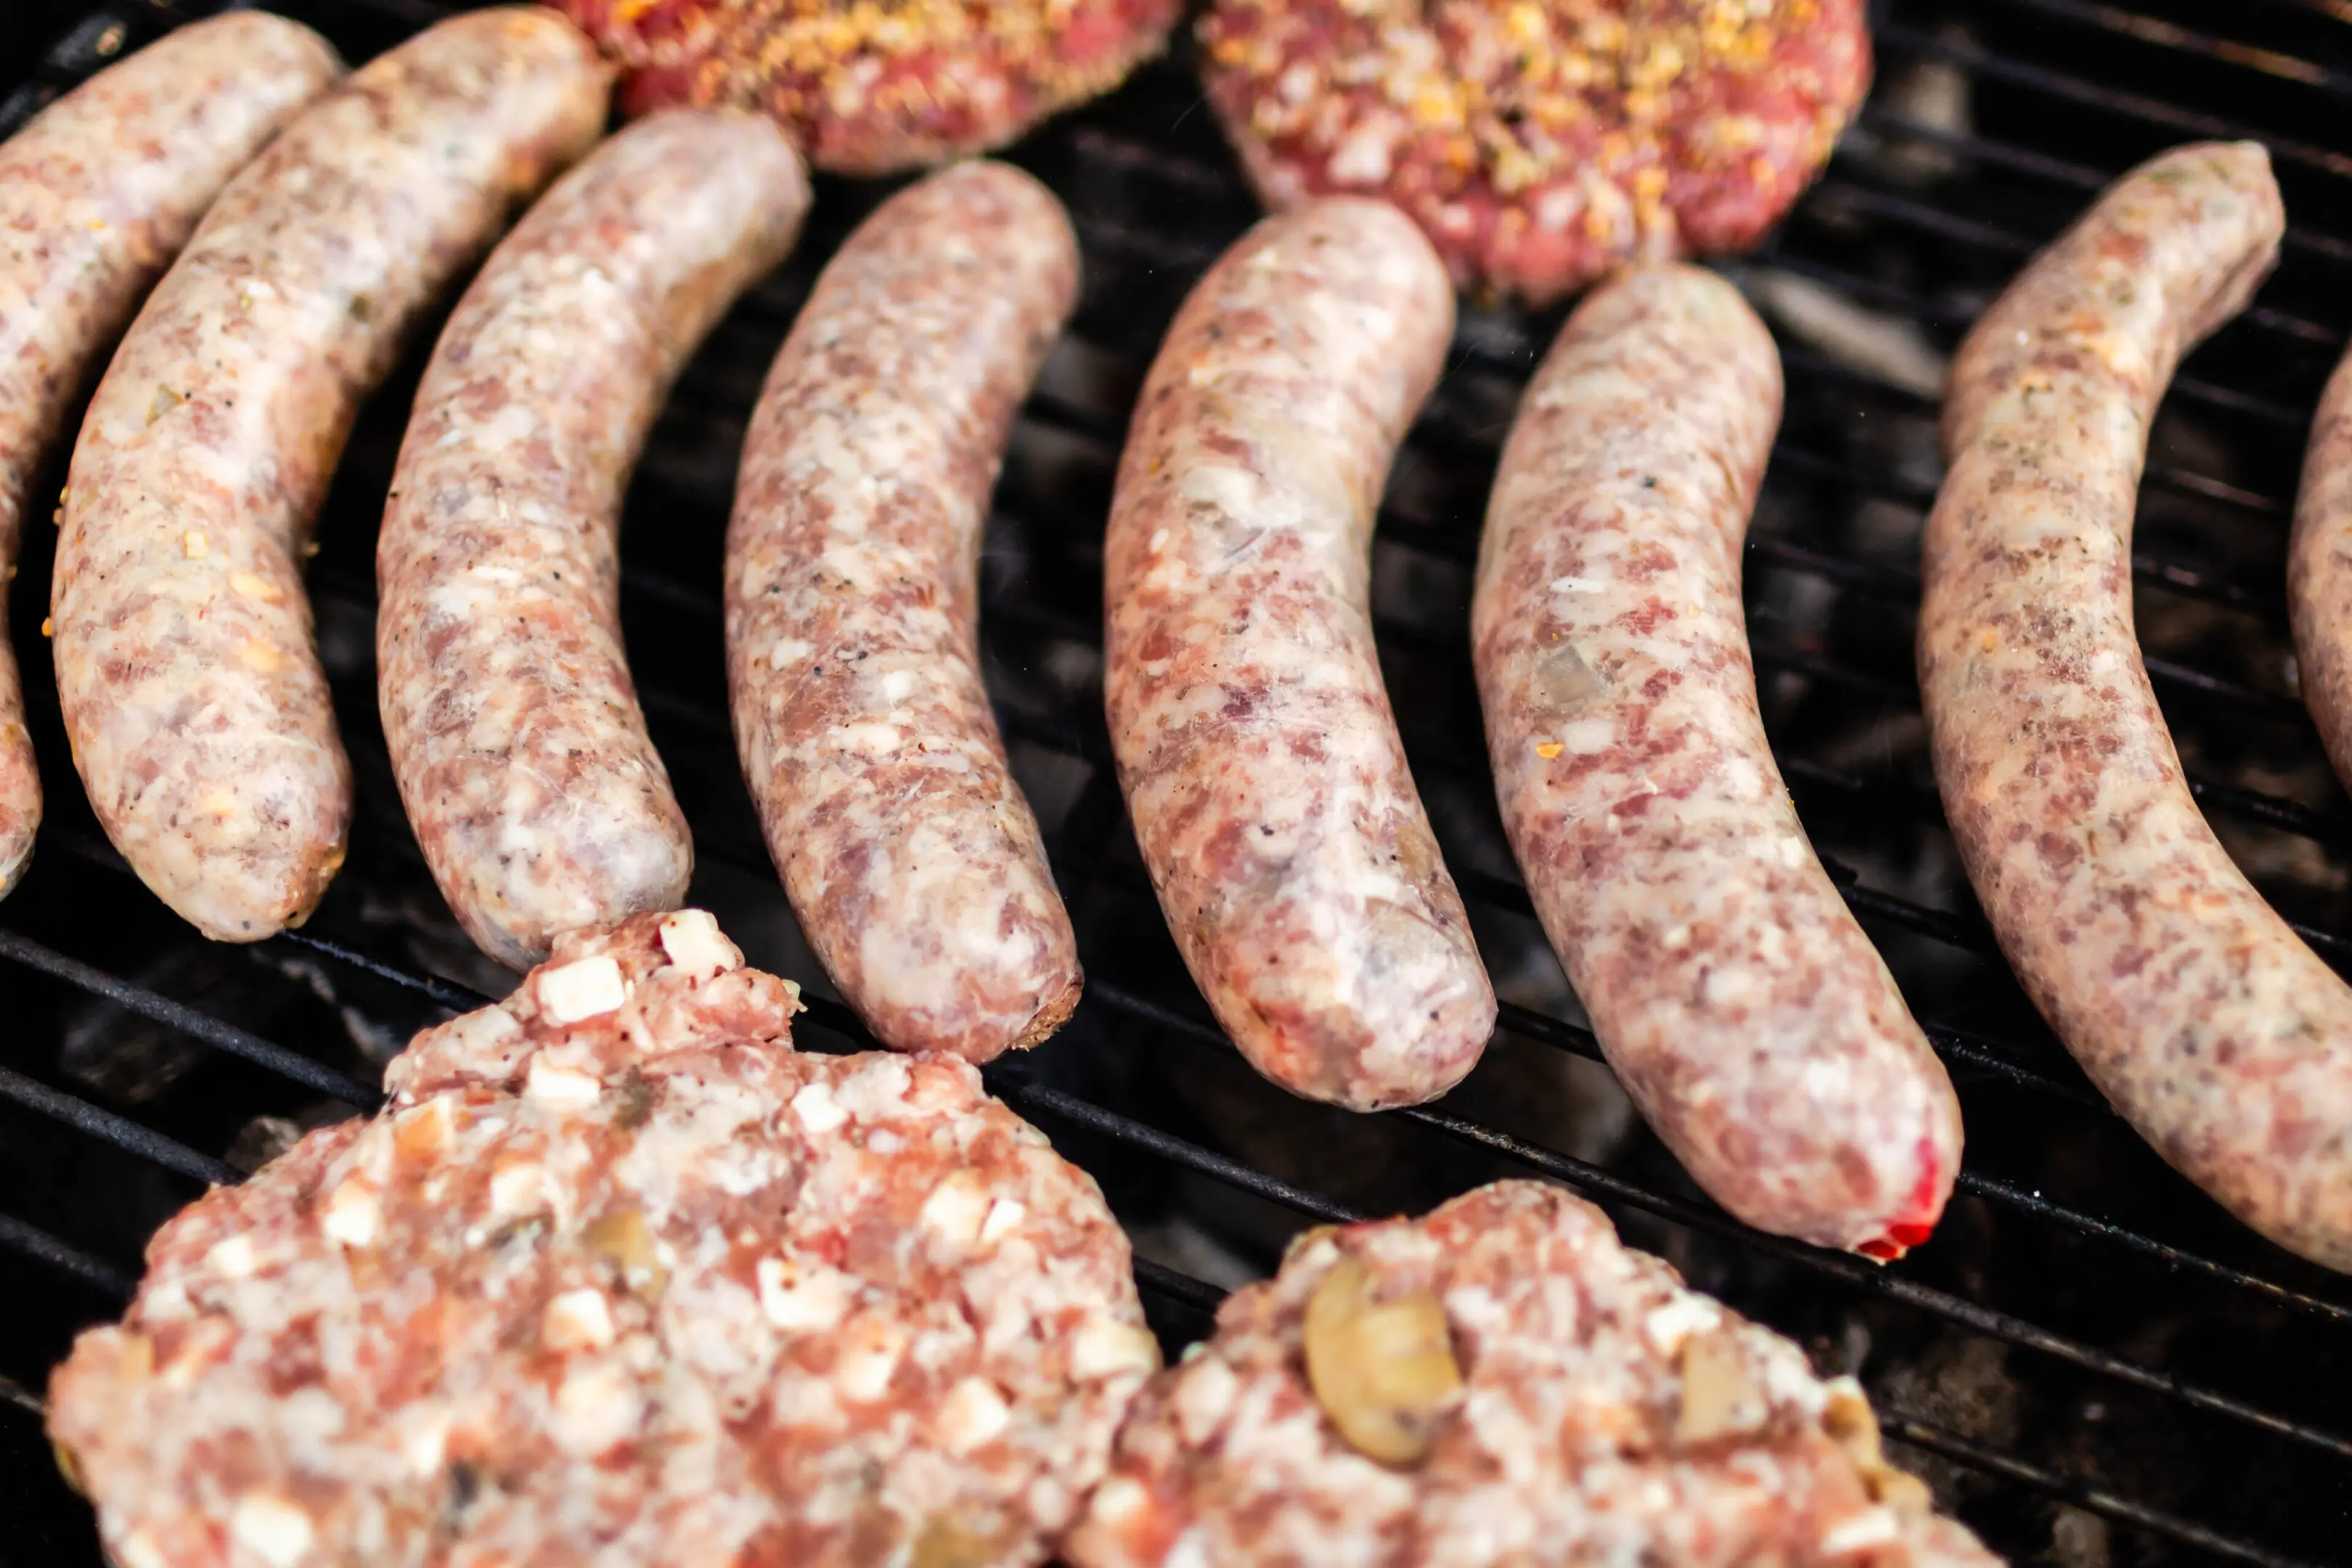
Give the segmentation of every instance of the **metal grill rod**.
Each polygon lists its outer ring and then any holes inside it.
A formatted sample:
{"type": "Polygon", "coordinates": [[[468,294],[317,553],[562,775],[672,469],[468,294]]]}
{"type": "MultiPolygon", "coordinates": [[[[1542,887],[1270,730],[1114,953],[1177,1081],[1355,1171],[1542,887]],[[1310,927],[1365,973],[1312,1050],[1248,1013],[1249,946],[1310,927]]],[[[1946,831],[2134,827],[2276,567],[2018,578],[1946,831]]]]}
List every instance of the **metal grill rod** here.
{"type": "Polygon", "coordinates": [[[13,931],[0,930],[0,957],[42,973],[180,1032],[205,1044],[239,1057],[300,1085],[364,1110],[373,1109],[383,1100],[380,1092],[329,1067],[97,967],[59,953],[13,931]]]}
{"type": "MultiPolygon", "coordinates": [[[[1680,1225],[1736,1239],[1762,1253],[1895,1300],[2021,1348],[2035,1350],[2095,1373],[2339,1456],[2352,1457],[2352,1441],[2198,1387],[1927,1286],[1877,1270],[1867,1263],[1753,1232],[1706,1206],[1656,1193],[1604,1170],[1430,1106],[1382,1113],[1421,1124],[1591,1193],[1643,1209],[1680,1225]]],[[[1181,1139],[1049,1088],[1028,1086],[1006,1094],[1015,1107],[1087,1127],[1326,1223],[1350,1223],[1353,1211],[1181,1139]]]]}
{"type": "Polygon", "coordinates": [[[2252,70],[2343,97],[2352,95],[2352,76],[2285,53],[2215,37],[2115,5],[2088,4],[2082,0],[2001,0],[2008,7],[2063,19],[2158,47],[2252,70]]]}
{"type": "MultiPolygon", "coordinates": [[[[1916,573],[1890,563],[1846,558],[1769,535],[1751,535],[1748,550],[1769,562],[1865,589],[1893,605],[1915,610],[1920,589],[1916,573]]],[[[2338,840],[2352,831],[2339,813],[2324,813],[2290,799],[2191,775],[2189,785],[2200,799],[2273,826],[2324,840],[2338,840]]],[[[2143,659],[2153,683],[2222,702],[2234,712],[2254,711],[2301,729],[2309,727],[2308,712],[2296,700],[2158,658],[2143,659]]],[[[1757,661],[1801,670],[1885,699],[1916,706],[1916,685],[1887,679],[1804,650],[1751,637],[1757,661]]],[[[987,614],[1073,640],[1098,646],[1099,629],[1051,606],[1035,605],[999,595],[991,597],[987,614]]],[[[2169,589],[2192,584],[2198,595],[2242,608],[2254,602],[2251,591],[2232,588],[2189,571],[2137,555],[2136,575],[2169,589]]],[[[1475,560],[1475,542],[1383,516],[1376,537],[1460,563],[1475,560]]],[[[1467,643],[1382,616],[1374,621],[1383,645],[1424,647],[1433,651],[1466,651],[1467,643]]],[[[702,613],[715,613],[716,600],[677,584],[662,591],[702,613]]],[[[1803,468],[1815,459],[1784,447],[1776,449],[1774,464],[1803,468]]],[[[998,516],[1025,529],[1034,527],[1021,512],[1001,505],[998,516]]],[[[724,721],[704,714],[696,722],[715,731],[724,721]]]]}
{"type": "Polygon", "coordinates": [[[172,1172],[205,1184],[232,1184],[243,1178],[236,1168],[131,1120],[51,1088],[10,1068],[0,1067],[0,1099],[9,1100],[172,1172]]]}
{"type": "MultiPolygon", "coordinates": [[[[2084,1108],[2108,1113],[2106,1103],[2084,1085],[2054,1079],[2002,1053],[1995,1043],[1960,1030],[1922,1022],[1932,1042],[1953,1061],[2037,1091],[2064,1099],[2084,1108]]],[[[433,977],[412,974],[342,945],[291,931],[270,940],[271,943],[292,942],[353,965],[460,1011],[495,1000],[489,994],[433,977]]],[[[1602,1058],[1590,1029],[1505,1002],[1498,1016],[1506,1029],[1532,1040],[1597,1060],[1602,1058]]],[[[1066,726],[1000,704],[999,716],[1004,733],[1108,765],[1107,745],[1090,747],[1070,742],[1066,726]]],[[[54,830],[53,846],[128,879],[132,875],[109,846],[97,845],[80,835],[54,830]]],[[[771,870],[764,859],[710,843],[707,836],[697,840],[702,855],[763,877],[771,870]]],[[[1459,874],[1465,887],[1486,892],[1502,880],[1467,868],[1459,874]]],[[[1523,888],[1517,888],[1503,900],[1524,913],[1532,910],[1523,888]]],[[[2061,1060],[2055,1042],[2045,1042],[2040,1055],[2061,1060]]]]}
{"type": "Polygon", "coordinates": [[[0,1245],[76,1279],[119,1302],[128,1300],[135,1288],[132,1279],[95,1257],[65,1244],[37,1227],[5,1214],[0,1214],[0,1245]]]}
{"type": "MultiPolygon", "coordinates": [[[[1799,475],[1847,485],[1884,502],[1891,502],[1923,521],[1937,488],[1897,474],[1875,471],[1850,459],[1819,452],[1783,438],[1772,450],[1767,481],[1768,490],[1799,475]]],[[[2274,581],[2265,587],[2249,586],[2137,550],[2131,560],[2136,582],[2243,613],[2274,634],[2287,630],[2287,614],[2283,588],[2274,581]]],[[[1916,606],[1920,589],[1917,570],[1895,562],[1850,557],[1774,534],[1749,532],[1748,552],[1916,606]]],[[[2249,510],[2267,521],[2275,515],[2273,503],[2243,492],[2227,498],[2182,482],[2183,476],[2150,469],[2143,486],[2168,489],[2249,510]]],[[[1392,542],[1408,542],[1392,531],[1383,536],[1392,542]]]]}
{"type": "Polygon", "coordinates": [[[457,1013],[468,1011],[499,999],[465,986],[427,975],[414,974],[341,944],[296,930],[288,930],[270,940],[304,948],[399,985],[457,1013]]]}
{"type": "MultiPolygon", "coordinates": [[[[2306,725],[2309,718],[2299,701],[2159,658],[2145,660],[2152,679],[2210,696],[2239,710],[2254,710],[2273,718],[2306,725]]],[[[2191,569],[2166,564],[2143,553],[2135,557],[2136,575],[2169,588],[2184,588],[2246,607],[2266,602],[2248,590],[2228,590],[2191,569]]],[[[1475,536],[1466,531],[1452,533],[1394,521],[1383,514],[1379,535],[1462,563],[1475,558],[1475,536]]],[[[1906,602],[1916,603],[1916,578],[1893,567],[1854,562],[1840,569],[1884,589],[1902,585],[1906,602]]],[[[1087,440],[1098,437],[1094,427],[1061,419],[1053,405],[1041,400],[1027,417],[1064,434],[1087,440]]],[[[1790,369],[1834,373],[1843,368],[1801,351],[1790,351],[1782,357],[1790,369]]],[[[1837,558],[1815,551],[1789,558],[1791,564],[1807,567],[1837,558]]],[[[1825,460],[1799,449],[1790,465],[1819,472],[1825,460]]],[[[2195,493],[2210,496],[2220,483],[2189,477],[2195,493]]],[[[2305,417],[2279,405],[2270,405],[2275,416],[2301,425],[2305,417]]],[[[2214,389],[2218,397],[2235,402],[2246,401],[2226,389],[2214,389]]],[[[1906,496],[1916,488],[1888,480],[1906,496]]],[[[1776,466],[1787,456],[1783,448],[1775,447],[1776,466]]],[[[1406,636],[1427,637],[1426,633],[1406,630],[1406,636]]],[[[1874,679],[1855,672],[1854,679],[1874,679]]]]}
{"type": "MultiPolygon", "coordinates": [[[[1189,277],[1202,271],[1215,257],[1206,247],[1170,242],[1126,226],[1079,215],[1075,223],[1089,249],[1122,252],[1149,268],[1189,277]]],[[[2308,413],[2190,375],[2177,376],[2170,386],[2171,395],[2255,417],[2282,429],[2299,431],[2307,426],[2308,413]]],[[[1455,352],[1460,360],[1486,370],[1525,377],[1538,350],[1520,328],[1496,322],[1492,325],[1501,346],[1486,343],[1469,333],[1456,340],[1455,352]]],[[[2297,321],[2301,320],[2260,306],[2238,318],[2245,321],[2297,321]]],[[[2309,336],[2326,330],[2314,325],[2309,331],[2294,328],[2296,337],[2309,336]]],[[[1896,199],[1870,194],[1871,204],[1896,199]]],[[[1966,221],[1938,216],[1937,224],[1966,221]]],[[[2341,344],[2341,335],[2323,341],[2341,344]]]]}
{"type": "Polygon", "coordinates": [[[2315,1564],[2221,1533],[2176,1514],[2131,1501],[2094,1484],[2022,1460],[1898,1414],[1889,1414],[1880,1421],[1882,1434],[1967,1467],[2021,1484],[2096,1514],[2222,1557],[2271,1568],[2316,1568],[2315,1564]]]}
{"type": "Polygon", "coordinates": [[[2266,135],[2225,118],[2179,107],[2140,93],[2110,88],[2063,72],[2000,56],[1972,43],[1938,37],[1900,24],[1888,23],[1875,31],[1874,40],[1880,47],[1937,58],[1998,79],[2137,121],[2201,139],[2252,140],[2265,142],[2275,158],[2338,177],[2352,177],[2352,158],[2295,140],[2266,135]]]}
{"type": "MultiPolygon", "coordinates": [[[[2352,825],[2340,811],[2321,811],[2292,799],[2189,774],[2191,794],[2212,806],[2317,840],[2339,844],[2352,835],[2352,825]]],[[[1769,563],[1832,578],[1846,585],[1873,588],[1890,604],[1916,610],[1918,580],[1899,567],[1835,556],[1769,535],[1750,536],[1748,550],[1769,563]]],[[[2170,660],[2143,659],[2153,683],[2217,700],[2240,712],[2252,710],[2303,729],[2309,724],[2307,710],[2291,699],[2243,686],[2170,660]]],[[[1886,701],[1917,709],[1916,684],[1887,679],[1772,639],[1751,637],[1751,654],[1759,665],[1799,670],[1886,701]]],[[[1037,613],[998,598],[990,601],[990,613],[1076,640],[1097,643],[1099,636],[1072,618],[1037,613]]],[[[1420,645],[1432,650],[1466,653],[1467,643],[1376,616],[1375,625],[1384,646],[1420,645]]],[[[1825,779],[1849,789],[1864,788],[1864,781],[1821,770],[1825,779]]],[[[1432,754],[1431,766],[1448,771],[1466,771],[1444,754],[1432,754]]],[[[1914,792],[1924,807],[1939,812],[1931,793],[1914,792]]]]}

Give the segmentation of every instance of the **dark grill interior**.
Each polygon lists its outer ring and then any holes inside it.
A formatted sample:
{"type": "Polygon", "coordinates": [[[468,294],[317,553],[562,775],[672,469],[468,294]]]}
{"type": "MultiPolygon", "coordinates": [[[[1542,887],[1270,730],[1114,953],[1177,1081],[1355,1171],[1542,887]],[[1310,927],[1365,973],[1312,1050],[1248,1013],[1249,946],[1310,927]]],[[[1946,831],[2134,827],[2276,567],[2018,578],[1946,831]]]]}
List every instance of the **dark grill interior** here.
{"type": "MultiPolygon", "coordinates": [[[[1933,424],[1939,363],[1979,307],[2116,171],[2177,140],[2253,134],[2271,145],[2294,226],[2261,305],[2192,359],[2157,424],[2136,556],[2142,642],[2199,796],[2234,854],[2325,956],[2352,958],[2352,819],[2298,701],[2282,601],[2284,542],[2307,416],[2344,337],[2330,318],[2352,273],[2351,6],[2339,0],[1890,1],[1878,6],[1879,86],[1826,177],[1765,252],[1731,268],[1781,334],[1790,406],[1749,547],[1748,608],[1769,727],[1809,828],[1962,1087],[1970,1143],[1960,1194],[1936,1241],[1891,1270],[1752,1234],[1707,1204],[1625,1111],[1536,926],[1496,825],[1465,648],[1468,574],[1496,445],[1556,317],[1468,310],[1447,380],[1398,462],[1376,547],[1377,628],[1409,752],[1507,1005],[1486,1066],[1439,1105],[1362,1120],[1302,1104],[1257,1081],[1205,1017],[1152,904],[1110,771],[1099,703],[1099,538],[1128,402],[1184,289],[1255,215],[1179,50],[1111,99],[1051,126],[1013,153],[1065,196],[1086,244],[1087,293],[1015,436],[984,562],[985,637],[1000,716],[1049,841],[1086,951],[1087,1002],[1056,1041],[991,1073],[995,1089],[1097,1173],[1138,1237],[1146,1297],[1171,1347],[1198,1335],[1223,1288],[1266,1269],[1299,1225],[1424,1205],[1496,1174],[1550,1175],[1608,1205],[1631,1238],[1868,1384],[1908,1460],[2000,1551],[2072,1568],[2225,1558],[2272,1564],[2339,1557],[2352,1477],[2352,1287],[2261,1243],[2169,1172],[2103,1108],[2009,979],[1959,874],[1937,805],[1910,670],[1916,533],[1937,476],[1933,424]]],[[[510,983],[465,944],[424,872],[394,794],[375,716],[370,639],[374,523],[425,342],[362,422],[326,513],[311,585],[360,792],[350,863],[310,928],[247,949],[207,944],[145,894],[96,830],[67,758],[43,638],[49,531],[34,529],[12,605],[49,797],[31,878],[0,910],[0,1563],[97,1563],[88,1513],[59,1483],[39,1431],[40,1389],[76,1328],[120,1309],[152,1228],[210,1182],[234,1181],[305,1129],[371,1104],[379,1065],[415,1028],[510,983]]],[[[626,538],[623,604],[638,682],[700,850],[696,892],[759,963],[814,982],[762,848],[726,728],[716,583],[734,454],[761,376],[818,265],[885,188],[826,180],[798,256],[724,324],[681,384],[636,479],[626,538]]],[[[0,107],[1,132],[103,61],[190,14],[118,0],[80,20],[0,107]]],[[[445,12],[434,0],[291,0],[356,62],[445,12]]],[[[854,1020],[814,988],[803,1038],[822,1049],[865,1043],[854,1020]]]]}

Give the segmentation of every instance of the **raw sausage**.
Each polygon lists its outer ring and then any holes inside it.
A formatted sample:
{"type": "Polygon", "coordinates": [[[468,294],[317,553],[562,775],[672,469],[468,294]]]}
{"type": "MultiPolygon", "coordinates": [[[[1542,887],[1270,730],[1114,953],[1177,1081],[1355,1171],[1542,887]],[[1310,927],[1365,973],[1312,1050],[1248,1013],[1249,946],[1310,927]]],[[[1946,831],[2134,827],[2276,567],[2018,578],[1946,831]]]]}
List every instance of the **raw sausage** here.
{"type": "Polygon", "coordinates": [[[1769,751],[1760,721],[1740,598],[1740,548],[1782,405],[1780,361],[1769,333],[1728,283],[1698,268],[1660,265],[1606,284],[1577,310],[1526,392],[1490,500],[1472,616],[1475,661],[1502,816],[1538,910],[1620,1081],[1700,1185],[1737,1216],[1763,1229],[1885,1259],[1927,1238],[1960,1163],[1961,1124],[1953,1089],[1878,956],[1811,851],[1769,751]]]}
{"type": "Polygon", "coordinates": [[[2340,779],[2352,780],[2352,356],[2348,354],[2327,383],[2315,416],[2289,543],[2288,597],[2303,695],[2340,779]]]}
{"type": "Polygon", "coordinates": [[[1458,1081],[1482,1051],[1496,1016],[1493,994],[1409,773],[1377,662],[1369,617],[1369,535],[1394,447],[1434,384],[1453,330],[1453,296],[1444,267],[1418,229],[1391,206],[1339,197],[1262,222],[1208,272],[1180,312],[1146,382],[1120,465],[1106,543],[1107,695],[1110,733],[1138,841],[1174,938],[1214,1014],[1257,1070],[1298,1094],[1364,1110],[1430,1100],[1458,1081]]]}
{"type": "Polygon", "coordinates": [[[609,77],[584,37],[550,12],[510,6],[457,16],[370,63],[299,120],[226,190],[135,321],[97,392],[74,453],[52,591],[59,696],[77,764],[101,826],[151,889],[210,937],[255,941],[306,918],[341,860],[350,811],[350,773],[336,731],[299,571],[311,525],[360,401],[390,368],[415,321],[529,197],[594,141],[604,120],[609,77]]]}
{"type": "Polygon", "coordinates": [[[2023,273],[1969,333],[1955,363],[1942,433],[1949,467],[1926,533],[1918,667],[1939,789],[1965,867],[2001,945],[2031,997],[2103,1092],[2165,1158],[2263,1235],[2318,1263],[2352,1269],[2352,991],[2302,943],[2235,868],[2194,805],[2134,641],[2128,550],[2148,422],[2181,353],[2243,306],[2273,262],[2284,220],[2263,148],[2238,142],[2179,147],[2130,173],[2023,273]]]}
{"type": "Polygon", "coordinates": [[[494,254],[451,318],[419,390],[379,536],[378,683],[385,736],[402,795],[431,871],[462,925],[487,953],[517,969],[544,959],[557,933],[680,903],[692,868],[691,839],[642,717],[620,643],[616,550],[623,493],[648,427],[683,362],[740,292],[782,260],[796,235],[810,195],[799,158],[771,121],[734,110],[660,110],[614,138],[551,190],[494,254]]]}
{"type": "Polygon", "coordinates": [[[1076,299],[1078,257],[1066,215],[1042,184],[1007,165],[982,162],[953,167],[899,193],[858,227],[827,268],[772,368],[746,439],[726,559],[726,637],[733,728],[772,853],[812,949],[878,1039],[897,1048],[945,1050],[978,1062],[1050,1036],[1074,1010],[1083,984],[1073,933],[1050,874],[1034,817],[1011,775],[978,668],[978,552],[989,500],[1014,415],[1076,299]]]}
{"type": "Polygon", "coordinates": [[[241,12],[193,24],[100,73],[46,110],[0,148],[0,896],[14,887],[30,857],[41,811],[39,780],[26,724],[18,671],[7,640],[5,582],[13,581],[22,525],[37,469],[86,379],[223,185],[304,105],[331,86],[343,68],[331,47],[307,27],[267,14],[241,12]]]}

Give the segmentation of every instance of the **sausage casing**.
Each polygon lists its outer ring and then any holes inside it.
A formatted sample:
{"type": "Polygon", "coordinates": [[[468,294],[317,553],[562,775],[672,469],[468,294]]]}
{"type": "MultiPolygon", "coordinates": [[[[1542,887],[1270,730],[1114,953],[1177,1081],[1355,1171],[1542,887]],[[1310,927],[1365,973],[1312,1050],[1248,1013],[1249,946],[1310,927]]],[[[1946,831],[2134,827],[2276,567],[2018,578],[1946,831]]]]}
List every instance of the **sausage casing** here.
{"type": "MultiPolygon", "coordinates": [[[[300,24],[257,12],[239,12],[191,24],[101,72],[47,108],[0,148],[0,585],[12,579],[32,484],[77,393],[225,184],[307,103],[335,82],[342,66],[329,44],[300,24]]],[[[15,886],[30,856],[42,805],[16,663],[6,637],[6,594],[0,590],[0,895],[15,886]]]]}
{"type": "Polygon", "coordinates": [[[2069,232],[2034,260],[1971,331],[1955,362],[1942,432],[1948,470],[1927,530],[1918,658],[1940,792],[1966,868],[2005,953],[2034,1002],[2104,1094],[2159,1153],[2255,1229],[2315,1262],[2352,1269],[2352,991],[2294,935],[2233,865],[2194,805],[2139,657],[2132,619],[2130,537],[2149,420],[2182,353],[2243,306],[2271,266],[2284,226],[2280,197],[2259,144],[2193,144],[2167,153],[2122,178],[2069,232]]]}
{"type": "Polygon", "coordinates": [[[311,525],[362,399],[391,367],[411,327],[520,205],[594,141],[604,117],[609,75],[583,35],[547,11],[509,6],[456,16],[371,62],[300,117],[224,192],[132,325],[95,395],[73,456],[51,595],[60,698],[76,762],[101,826],[148,886],[209,937],[250,942],[306,918],[341,860],[350,814],[350,773],[335,727],[299,572],[311,525]]]}
{"type": "Polygon", "coordinates": [[[487,953],[518,970],[544,959],[556,934],[680,903],[692,868],[691,838],[638,706],[617,623],[618,533],[623,494],[646,432],[682,363],[743,289],[773,268],[789,249],[809,203],[801,161],[771,121],[733,110],[660,110],[620,133],[558,183],[497,249],[450,319],[420,386],[379,537],[378,682],[385,734],[400,791],[429,867],[462,925],[487,953]]]}
{"type": "Polygon", "coordinates": [[[2302,692],[2339,778],[2352,781],[2352,354],[2347,354],[2326,385],[2313,423],[2290,539],[2287,579],[2288,599],[2302,692]]]}
{"type": "Polygon", "coordinates": [[[1490,501],[1472,615],[1475,661],[1502,816],[1538,910],[1619,1079],[1701,1186],[1741,1220],[1776,1233],[1888,1258],[1926,1238],[1959,1165],[1960,1115],[1950,1084],[1878,956],[1811,851],[1765,740],[1740,599],[1741,545],[1782,405],[1780,366],[1769,334],[1731,286],[1702,268],[1661,265],[1607,283],[1580,307],[1526,391],[1490,501]]]}
{"type": "Polygon", "coordinates": [[[1106,544],[1107,698],[1110,733],[1139,847],[1176,942],[1217,1017],[1257,1070],[1301,1095],[1365,1110],[1433,1099],[1468,1071],[1491,1031],[1496,1004],[1461,904],[1412,781],[1377,662],[1369,614],[1370,536],[1378,500],[1397,443],[1436,381],[1452,331],[1454,297],[1444,267],[1414,225],[1383,203],[1341,197],[1264,221],[1213,266],[1183,305],[1149,374],[1121,460],[1106,544]]]}
{"type": "Polygon", "coordinates": [[[733,721],[744,771],[779,871],[812,949],[878,1039],[898,1049],[942,1049],[977,1062],[1050,1036],[1076,1007],[1082,984],[1074,935],[1051,877],[1034,817],[1011,774],[978,667],[978,553],[989,501],[1013,417],[1076,298],[1078,259],[1067,216],[1045,187],[1007,165],[983,162],[953,166],[899,193],[859,226],[827,267],[772,366],[747,436],[726,554],[726,639],[733,721]]]}

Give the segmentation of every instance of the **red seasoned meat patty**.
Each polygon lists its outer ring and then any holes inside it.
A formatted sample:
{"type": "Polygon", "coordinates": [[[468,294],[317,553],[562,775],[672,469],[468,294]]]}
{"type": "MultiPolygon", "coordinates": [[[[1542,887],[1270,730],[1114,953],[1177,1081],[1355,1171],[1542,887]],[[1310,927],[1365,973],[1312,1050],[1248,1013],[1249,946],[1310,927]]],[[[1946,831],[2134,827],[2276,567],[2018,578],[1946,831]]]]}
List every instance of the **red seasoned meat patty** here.
{"type": "Polygon", "coordinates": [[[1814,176],[1868,85],[1870,53],[1862,0],[1219,0],[1200,30],[1207,90],[1263,199],[1278,210],[1337,192],[1382,195],[1416,217],[1462,284],[1547,302],[1626,260],[1744,248],[1770,228],[1814,176]]]}
{"type": "Polygon", "coordinates": [[[1160,51],[1181,7],[1175,0],[554,0],[625,65],[622,107],[633,113],[664,103],[720,104],[763,110],[783,123],[815,168],[870,175],[901,171],[1002,146],[1049,115],[1112,89],[1141,60],[1160,51]]]}

